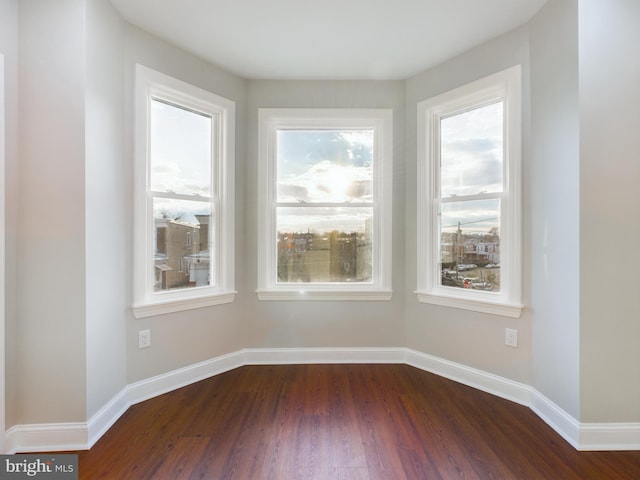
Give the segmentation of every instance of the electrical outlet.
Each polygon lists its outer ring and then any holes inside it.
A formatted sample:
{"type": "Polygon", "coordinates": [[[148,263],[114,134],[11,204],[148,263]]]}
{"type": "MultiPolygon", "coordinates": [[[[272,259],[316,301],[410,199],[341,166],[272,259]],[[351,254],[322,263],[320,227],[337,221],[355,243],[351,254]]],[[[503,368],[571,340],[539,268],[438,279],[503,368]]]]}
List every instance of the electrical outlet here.
{"type": "Polygon", "coordinates": [[[505,328],[505,344],[508,346],[513,347],[517,347],[517,337],[518,331],[514,329],[505,328]]]}
{"type": "Polygon", "coordinates": [[[148,348],[151,346],[151,334],[149,329],[145,330],[138,331],[139,335],[138,339],[139,341],[139,349],[148,348]]]}

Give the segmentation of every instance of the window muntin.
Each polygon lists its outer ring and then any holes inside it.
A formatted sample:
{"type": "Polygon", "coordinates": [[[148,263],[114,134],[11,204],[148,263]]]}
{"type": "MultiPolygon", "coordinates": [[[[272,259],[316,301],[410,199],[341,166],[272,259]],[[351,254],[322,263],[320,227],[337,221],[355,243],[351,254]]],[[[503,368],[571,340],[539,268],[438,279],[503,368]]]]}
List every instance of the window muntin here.
{"type": "Polygon", "coordinates": [[[233,300],[233,134],[235,107],[233,102],[168,76],[139,65],[136,71],[136,222],[135,295],[134,316],[139,317],[228,302],[233,300]]]}
{"type": "Polygon", "coordinates": [[[391,112],[387,110],[345,110],[261,109],[261,199],[265,209],[260,233],[268,241],[260,242],[259,298],[269,299],[272,292],[290,292],[292,299],[298,299],[301,291],[305,291],[305,298],[313,297],[313,292],[352,292],[356,298],[358,292],[379,292],[384,299],[390,297],[390,280],[389,276],[390,234],[382,227],[390,222],[391,154],[391,112]]]}
{"type": "Polygon", "coordinates": [[[520,66],[510,69],[418,104],[419,149],[418,180],[418,299],[424,302],[517,317],[521,313],[520,261],[520,66]]]}

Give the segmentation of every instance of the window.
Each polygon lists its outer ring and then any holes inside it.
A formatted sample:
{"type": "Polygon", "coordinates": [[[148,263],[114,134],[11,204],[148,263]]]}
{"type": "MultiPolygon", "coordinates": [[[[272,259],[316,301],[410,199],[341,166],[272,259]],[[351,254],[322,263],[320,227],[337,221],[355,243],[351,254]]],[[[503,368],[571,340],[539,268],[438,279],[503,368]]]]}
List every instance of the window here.
{"type": "Polygon", "coordinates": [[[136,67],[136,146],[135,269],[135,304],[133,310],[136,318],[229,302],[234,298],[233,284],[234,228],[233,210],[234,190],[234,142],[235,104],[231,101],[140,65],[136,67]]]}
{"type": "Polygon", "coordinates": [[[260,221],[259,274],[258,297],[264,300],[282,299],[295,300],[311,299],[330,300],[388,300],[391,296],[391,197],[392,175],[392,112],[388,109],[345,110],[323,109],[261,109],[259,114],[260,128],[260,147],[259,195],[261,210],[260,221]]]}
{"type": "Polygon", "coordinates": [[[520,66],[512,68],[420,103],[418,107],[418,274],[418,299],[423,302],[513,317],[521,315],[521,189],[520,168],[521,144],[520,66]]]}

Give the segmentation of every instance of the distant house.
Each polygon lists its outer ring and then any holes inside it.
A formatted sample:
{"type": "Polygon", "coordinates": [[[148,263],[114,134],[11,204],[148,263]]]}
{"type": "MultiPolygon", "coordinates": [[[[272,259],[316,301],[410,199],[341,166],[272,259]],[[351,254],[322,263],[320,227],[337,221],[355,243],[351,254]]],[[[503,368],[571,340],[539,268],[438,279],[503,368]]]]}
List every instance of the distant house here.
{"type": "Polygon", "coordinates": [[[493,241],[483,241],[475,239],[468,239],[464,244],[464,257],[463,261],[466,263],[471,262],[481,265],[484,265],[490,263],[500,263],[500,245],[499,240],[493,241]]]}
{"type": "Polygon", "coordinates": [[[196,224],[165,218],[158,218],[155,222],[155,252],[154,256],[155,278],[155,289],[158,291],[197,286],[209,285],[210,260],[208,242],[208,231],[209,217],[205,215],[198,215],[196,224]]]}
{"type": "Polygon", "coordinates": [[[500,238],[496,235],[471,235],[451,233],[444,233],[440,247],[441,262],[444,268],[449,268],[457,263],[474,263],[480,265],[485,265],[491,263],[500,263],[500,238]]]}

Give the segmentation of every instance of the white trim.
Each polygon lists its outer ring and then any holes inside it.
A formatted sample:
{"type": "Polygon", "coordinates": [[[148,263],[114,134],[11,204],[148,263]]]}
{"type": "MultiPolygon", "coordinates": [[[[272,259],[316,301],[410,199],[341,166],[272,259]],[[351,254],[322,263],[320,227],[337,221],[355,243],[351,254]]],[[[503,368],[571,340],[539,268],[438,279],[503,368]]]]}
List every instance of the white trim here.
{"type": "Polygon", "coordinates": [[[407,364],[423,370],[494,395],[526,406],[530,404],[533,390],[530,386],[495,375],[451,361],[413,350],[407,350],[407,364]]]}
{"type": "Polygon", "coordinates": [[[403,347],[391,348],[305,348],[243,349],[128,385],[86,423],[18,425],[6,432],[8,453],[25,452],[80,450],[90,448],[126,411],[130,406],[185,386],[245,365],[372,363],[387,364],[406,364],[528,407],[572,446],[578,450],[640,450],[640,423],[580,423],[558,406],[530,386],[441,358],[403,347]]]}
{"type": "Polygon", "coordinates": [[[529,408],[571,445],[578,450],[581,450],[579,441],[580,423],[564,410],[538,391],[534,390],[529,408]]]}
{"type": "Polygon", "coordinates": [[[6,432],[6,448],[8,454],[53,451],[70,451],[87,449],[88,444],[87,439],[88,432],[86,423],[71,423],[30,424],[22,425],[18,425],[11,428],[6,432]]]}
{"type": "Polygon", "coordinates": [[[359,363],[391,363],[395,364],[404,363],[405,348],[275,348],[273,349],[247,349],[243,351],[245,359],[245,365],[253,365],[308,364],[318,363],[322,364],[359,363]]]}
{"type": "Polygon", "coordinates": [[[128,409],[131,405],[127,397],[127,388],[122,390],[97,412],[91,418],[87,424],[87,432],[86,436],[87,440],[87,448],[91,448],[113,425],[128,409]]]}
{"type": "Polygon", "coordinates": [[[134,305],[132,311],[135,318],[142,318],[181,311],[200,308],[234,302],[236,292],[229,292],[201,297],[197,297],[150,304],[134,305]]]}
{"type": "Polygon", "coordinates": [[[512,305],[495,302],[491,302],[484,299],[480,300],[450,296],[438,295],[417,291],[415,292],[420,302],[449,307],[497,315],[514,318],[520,318],[524,305],[512,305]]]}
{"type": "Polygon", "coordinates": [[[195,364],[128,385],[103,407],[87,422],[21,425],[14,426],[6,432],[8,453],[25,452],[60,451],[85,450],[91,448],[122,415],[133,405],[196,382],[245,365],[243,361],[243,350],[195,364]]]}
{"type": "Polygon", "coordinates": [[[640,423],[581,423],[539,392],[535,390],[530,407],[539,417],[576,449],[582,451],[605,451],[640,450],[640,423]]]}
{"type": "Polygon", "coordinates": [[[590,423],[584,423],[580,425],[580,438],[579,449],[585,451],[622,450],[636,450],[640,451],[640,423],[608,423],[604,424],[590,423]]]}
{"type": "Polygon", "coordinates": [[[246,364],[243,360],[242,350],[236,352],[220,356],[160,375],[131,384],[126,387],[127,393],[127,397],[131,405],[136,404],[174,390],[211,377],[240,367],[246,364]]]}

